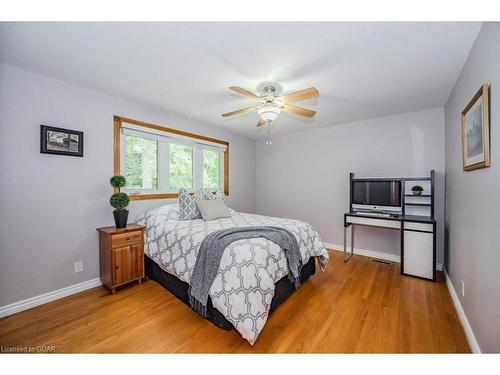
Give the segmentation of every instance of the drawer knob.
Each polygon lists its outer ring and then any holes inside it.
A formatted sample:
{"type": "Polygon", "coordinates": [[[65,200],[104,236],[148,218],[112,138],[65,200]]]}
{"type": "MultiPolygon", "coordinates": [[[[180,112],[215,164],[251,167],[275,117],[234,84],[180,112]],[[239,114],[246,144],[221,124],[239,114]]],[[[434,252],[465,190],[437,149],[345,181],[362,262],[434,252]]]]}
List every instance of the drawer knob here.
{"type": "Polygon", "coordinates": [[[115,266],[115,270],[119,269],[119,266],[115,266]]]}

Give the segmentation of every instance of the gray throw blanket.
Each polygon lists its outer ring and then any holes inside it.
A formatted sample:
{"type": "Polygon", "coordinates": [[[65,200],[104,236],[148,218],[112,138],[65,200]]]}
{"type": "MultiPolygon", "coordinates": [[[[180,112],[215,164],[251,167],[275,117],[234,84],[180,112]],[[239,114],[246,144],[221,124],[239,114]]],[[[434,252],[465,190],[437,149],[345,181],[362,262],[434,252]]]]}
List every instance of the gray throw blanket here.
{"type": "Polygon", "coordinates": [[[224,250],[229,244],[242,239],[257,238],[261,237],[270,240],[280,247],[285,253],[289,271],[288,276],[290,280],[294,285],[296,289],[300,286],[300,275],[302,267],[302,260],[298,244],[294,235],[289,231],[280,227],[268,226],[255,226],[251,227],[233,228],[216,231],[208,234],[202,242],[200,246],[190,282],[189,293],[190,303],[191,307],[201,315],[206,316],[206,308],[210,289],[216,277],[224,250]]]}

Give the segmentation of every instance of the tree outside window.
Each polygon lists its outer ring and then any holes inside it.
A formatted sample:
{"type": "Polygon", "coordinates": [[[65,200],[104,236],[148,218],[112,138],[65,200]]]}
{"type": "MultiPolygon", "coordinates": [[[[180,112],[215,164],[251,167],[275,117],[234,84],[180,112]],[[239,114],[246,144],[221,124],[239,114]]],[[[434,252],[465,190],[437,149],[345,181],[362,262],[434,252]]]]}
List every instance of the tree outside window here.
{"type": "Polygon", "coordinates": [[[131,136],[127,136],[125,140],[126,173],[127,189],[157,189],[158,184],[157,177],[157,141],[131,136]]]}
{"type": "Polygon", "coordinates": [[[189,188],[193,188],[193,147],[185,145],[175,144],[170,144],[170,160],[169,183],[171,189],[189,188]]]}
{"type": "Polygon", "coordinates": [[[220,188],[220,152],[211,150],[203,150],[203,188],[220,188]]]}

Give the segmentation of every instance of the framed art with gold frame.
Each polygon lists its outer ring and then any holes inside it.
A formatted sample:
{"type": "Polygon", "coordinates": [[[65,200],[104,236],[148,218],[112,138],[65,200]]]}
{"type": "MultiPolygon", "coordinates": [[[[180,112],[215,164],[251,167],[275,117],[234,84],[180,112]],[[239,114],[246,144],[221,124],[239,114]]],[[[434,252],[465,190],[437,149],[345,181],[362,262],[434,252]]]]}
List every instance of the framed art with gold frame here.
{"type": "Polygon", "coordinates": [[[463,170],[468,171],[490,166],[490,149],[489,126],[489,88],[488,84],[483,84],[462,112],[461,115],[462,137],[463,170]]]}

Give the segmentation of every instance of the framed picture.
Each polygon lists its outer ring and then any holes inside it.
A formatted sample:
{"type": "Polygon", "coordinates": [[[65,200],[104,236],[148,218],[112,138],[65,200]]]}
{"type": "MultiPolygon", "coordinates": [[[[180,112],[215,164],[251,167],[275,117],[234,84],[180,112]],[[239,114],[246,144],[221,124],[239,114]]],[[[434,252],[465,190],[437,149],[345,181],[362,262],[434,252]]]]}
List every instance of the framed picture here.
{"type": "Polygon", "coordinates": [[[83,132],[60,128],[42,125],[40,127],[40,153],[75,156],[83,157],[83,132]]]}
{"type": "Polygon", "coordinates": [[[490,166],[490,149],[489,126],[489,102],[488,85],[484,83],[469,103],[462,112],[461,116],[462,132],[463,169],[467,171],[490,166]]]}

